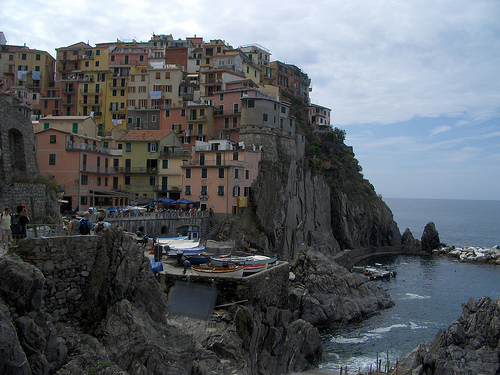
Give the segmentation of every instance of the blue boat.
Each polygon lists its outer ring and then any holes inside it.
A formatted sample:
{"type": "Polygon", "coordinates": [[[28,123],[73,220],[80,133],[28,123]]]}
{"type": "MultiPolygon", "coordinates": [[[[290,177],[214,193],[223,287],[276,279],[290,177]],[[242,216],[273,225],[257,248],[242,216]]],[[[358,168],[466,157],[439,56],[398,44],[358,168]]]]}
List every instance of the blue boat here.
{"type": "Polygon", "coordinates": [[[184,254],[184,259],[190,262],[192,265],[196,265],[208,263],[210,259],[209,255],[205,253],[201,253],[197,254],[184,254]]]}

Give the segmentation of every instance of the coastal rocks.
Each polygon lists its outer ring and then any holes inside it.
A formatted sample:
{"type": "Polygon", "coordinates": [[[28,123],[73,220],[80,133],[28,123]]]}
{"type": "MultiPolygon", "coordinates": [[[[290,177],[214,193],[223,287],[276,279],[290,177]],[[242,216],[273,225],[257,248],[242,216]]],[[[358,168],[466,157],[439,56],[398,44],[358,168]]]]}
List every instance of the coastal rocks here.
{"type": "Polygon", "coordinates": [[[462,305],[462,315],[449,326],[448,330],[440,330],[433,341],[419,345],[415,350],[400,360],[399,365],[407,370],[404,374],[418,375],[477,374],[498,374],[500,370],[500,361],[499,357],[500,347],[499,341],[500,337],[500,308],[498,299],[495,303],[491,298],[483,297],[477,302],[471,298],[468,303],[462,305]]]}
{"type": "Polygon", "coordinates": [[[350,273],[343,267],[332,261],[319,251],[309,248],[301,251],[292,264],[291,270],[295,276],[290,288],[290,307],[293,317],[303,319],[318,327],[325,327],[333,325],[357,322],[377,314],[383,309],[394,306],[394,302],[386,292],[360,274],[350,273]]]}
{"type": "Polygon", "coordinates": [[[444,246],[439,249],[434,250],[435,253],[440,254],[445,254],[452,257],[456,258],[462,262],[485,263],[487,264],[500,265],[500,249],[498,245],[491,248],[477,247],[470,246],[466,247],[444,246]]]}
{"type": "Polygon", "coordinates": [[[409,229],[407,227],[402,237],[402,241],[401,245],[403,253],[408,254],[418,254],[422,252],[422,247],[421,242],[413,237],[413,235],[409,229]]]}
{"type": "MultiPolygon", "coordinates": [[[[85,272],[61,266],[68,261],[67,247],[50,248],[50,243],[57,243],[57,239],[26,239],[19,247],[10,249],[24,256],[40,268],[22,261],[20,257],[11,253],[0,258],[0,373],[19,374],[72,374],[76,373],[95,374],[231,374],[279,374],[313,368],[320,361],[322,348],[317,329],[306,321],[292,318],[289,310],[265,305],[232,306],[225,312],[220,310],[208,321],[183,318],[173,319],[165,314],[167,301],[165,291],[153,274],[141,248],[119,228],[108,228],[98,236],[76,236],[66,240],[79,249],[94,243],[91,251],[79,251],[80,263],[92,266],[85,272]],[[63,290],[54,292],[62,295],[54,304],[44,305],[48,277],[52,285],[66,287],[66,281],[79,286],[80,298],[67,298],[63,290]],[[37,256],[43,257],[45,252],[36,249],[45,249],[53,255],[53,266],[46,268],[37,256]],[[59,311],[67,310],[63,320],[52,317],[52,305],[59,311]]],[[[286,288],[276,288],[275,293],[286,294],[286,288]]]]}
{"type": "Polygon", "coordinates": [[[425,227],[422,235],[421,240],[422,251],[431,254],[432,250],[440,247],[441,245],[438,232],[433,222],[429,222],[425,227]]]}

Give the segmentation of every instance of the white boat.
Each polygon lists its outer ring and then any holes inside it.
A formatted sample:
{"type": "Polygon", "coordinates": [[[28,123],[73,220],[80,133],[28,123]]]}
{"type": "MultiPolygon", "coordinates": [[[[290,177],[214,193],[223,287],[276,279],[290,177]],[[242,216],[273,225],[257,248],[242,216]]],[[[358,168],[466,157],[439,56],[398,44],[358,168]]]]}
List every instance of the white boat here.
{"type": "Polygon", "coordinates": [[[233,266],[222,267],[210,266],[209,267],[203,266],[192,266],[191,269],[194,272],[199,275],[215,277],[242,277],[244,272],[244,266],[240,265],[233,266]]]}
{"type": "Polygon", "coordinates": [[[262,264],[245,264],[244,267],[244,274],[252,274],[260,272],[265,270],[268,268],[268,264],[266,263],[262,264]]]}
{"type": "Polygon", "coordinates": [[[277,261],[276,257],[271,258],[266,256],[258,255],[251,255],[253,256],[237,257],[212,257],[210,262],[214,265],[219,266],[230,264],[242,264],[246,265],[253,264],[269,264],[270,266],[274,265],[277,261]]]}

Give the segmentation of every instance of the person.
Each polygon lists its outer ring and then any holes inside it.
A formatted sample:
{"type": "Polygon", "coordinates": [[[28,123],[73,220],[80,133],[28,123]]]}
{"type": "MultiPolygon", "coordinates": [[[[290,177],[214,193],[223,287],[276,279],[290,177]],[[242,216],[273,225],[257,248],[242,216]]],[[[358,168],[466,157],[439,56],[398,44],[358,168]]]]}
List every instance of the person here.
{"type": "Polygon", "coordinates": [[[13,242],[14,246],[17,246],[20,240],[26,237],[26,226],[30,221],[30,220],[27,214],[27,210],[25,205],[18,205],[16,211],[17,213],[11,217],[11,230],[13,242]]]}
{"type": "Polygon", "coordinates": [[[79,226],[79,231],[80,235],[89,235],[92,229],[93,229],[93,225],[90,219],[90,213],[87,211],[85,211],[84,216],[80,221],[79,226]]]}
{"type": "Polygon", "coordinates": [[[107,227],[106,223],[104,223],[104,216],[100,215],[98,218],[98,223],[95,224],[94,229],[95,233],[97,234],[98,233],[107,227]]]}
{"type": "Polygon", "coordinates": [[[0,231],[3,248],[7,246],[11,246],[11,228],[10,230],[11,220],[10,209],[9,207],[5,207],[4,211],[0,214],[0,231]]]}
{"type": "Polygon", "coordinates": [[[74,213],[71,217],[71,219],[68,225],[68,235],[71,236],[78,235],[79,233],[79,222],[77,219],[75,214],[74,213]]]}

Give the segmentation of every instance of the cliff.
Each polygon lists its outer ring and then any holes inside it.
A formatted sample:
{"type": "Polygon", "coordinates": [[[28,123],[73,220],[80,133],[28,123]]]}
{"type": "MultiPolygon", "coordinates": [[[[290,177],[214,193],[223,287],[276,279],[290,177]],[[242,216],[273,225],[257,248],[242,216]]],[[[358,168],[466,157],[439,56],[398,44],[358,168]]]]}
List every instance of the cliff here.
{"type": "Polygon", "coordinates": [[[266,305],[243,304],[220,310],[208,321],[166,315],[167,294],[152,273],[150,263],[143,257],[143,249],[119,228],[108,228],[97,236],[82,236],[23,240],[19,247],[10,248],[9,254],[0,258],[0,374],[71,374],[80,373],[91,374],[279,374],[303,370],[314,367],[321,357],[321,344],[317,330],[304,320],[293,318],[288,310],[266,305]]]}

